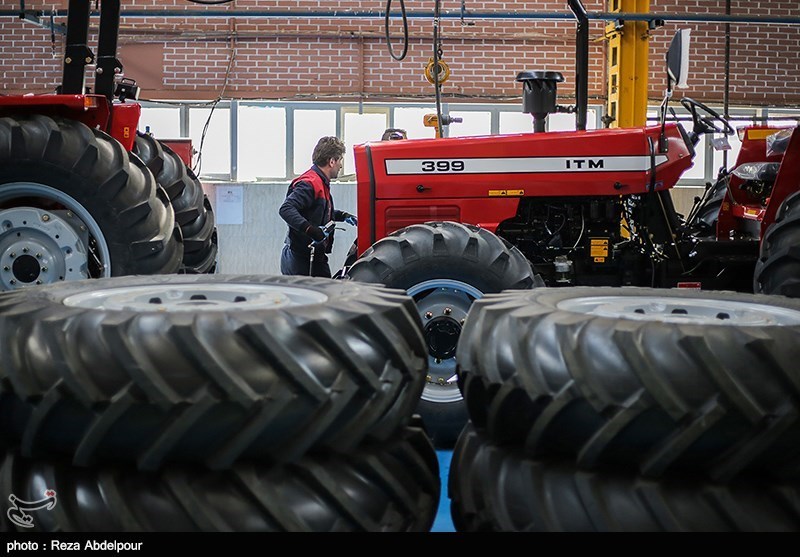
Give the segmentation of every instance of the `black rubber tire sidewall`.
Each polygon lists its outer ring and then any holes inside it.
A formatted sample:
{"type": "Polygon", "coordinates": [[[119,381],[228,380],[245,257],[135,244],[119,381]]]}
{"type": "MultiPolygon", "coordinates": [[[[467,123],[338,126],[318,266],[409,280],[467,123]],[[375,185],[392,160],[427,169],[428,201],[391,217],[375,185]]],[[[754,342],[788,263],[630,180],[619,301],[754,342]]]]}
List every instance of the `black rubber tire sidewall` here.
{"type": "Polygon", "coordinates": [[[716,300],[723,302],[747,302],[800,311],[800,302],[781,297],[722,292],[637,288],[600,288],[583,287],[510,292],[487,296],[473,303],[457,351],[460,384],[472,422],[500,444],[522,446],[532,455],[558,454],[573,459],[584,468],[626,468],[656,478],[674,469],[688,469],[724,481],[752,468],[781,477],[800,477],[800,369],[800,325],[756,327],[691,323],[668,323],[598,316],[559,309],[558,303],[571,299],[602,296],[716,300]]]}
{"type": "Polygon", "coordinates": [[[213,468],[224,468],[240,457],[248,456],[287,460],[314,449],[347,451],[362,443],[386,440],[410,419],[424,384],[427,353],[413,301],[400,292],[373,285],[304,277],[204,275],[172,275],[164,277],[130,277],[73,282],[0,294],[0,380],[4,385],[0,415],[6,433],[20,441],[23,455],[67,454],[79,465],[89,465],[98,460],[136,460],[142,469],[152,469],[170,460],[199,461],[213,468]],[[245,303],[235,309],[176,312],[89,309],[64,306],[63,299],[72,294],[149,285],[233,285],[240,284],[303,288],[325,294],[328,301],[299,306],[248,309],[245,303]]]}
{"type": "Polygon", "coordinates": [[[174,465],[146,474],[126,465],[105,465],[80,469],[58,460],[27,460],[12,452],[8,453],[0,466],[0,488],[23,500],[39,500],[42,486],[56,491],[56,504],[54,508],[30,511],[34,528],[14,528],[5,513],[0,517],[0,531],[93,532],[215,532],[274,532],[278,531],[311,532],[347,531],[424,532],[430,530],[439,504],[440,482],[436,453],[420,429],[406,428],[384,443],[358,448],[349,454],[321,453],[305,456],[289,464],[271,464],[265,461],[241,461],[226,471],[210,471],[186,465],[174,465]]]}

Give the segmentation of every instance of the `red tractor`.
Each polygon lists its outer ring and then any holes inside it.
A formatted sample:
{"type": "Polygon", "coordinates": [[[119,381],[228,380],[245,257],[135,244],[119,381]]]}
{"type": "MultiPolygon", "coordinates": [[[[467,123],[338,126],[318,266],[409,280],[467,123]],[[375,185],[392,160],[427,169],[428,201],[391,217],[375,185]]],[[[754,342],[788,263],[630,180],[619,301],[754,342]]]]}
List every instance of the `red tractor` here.
{"type": "Polygon", "coordinates": [[[462,326],[473,299],[501,290],[579,285],[678,287],[800,295],[800,171],[800,130],[783,139],[784,151],[767,153],[767,139],[780,130],[756,127],[744,129],[744,141],[734,174],[723,172],[686,219],[676,212],[669,191],[692,165],[696,146],[703,134],[736,132],[721,115],[696,100],[685,98],[680,103],[691,113],[692,127],[687,131],[680,122],[667,122],[667,103],[675,85],[684,86],[689,33],[678,33],[667,54],[668,87],[659,125],[636,129],[585,130],[585,83],[578,83],[578,131],[543,133],[546,115],[556,111],[556,83],[564,79],[556,72],[521,72],[516,79],[523,83],[523,112],[533,113],[535,132],[491,137],[384,141],[355,146],[359,224],[357,247],[346,271],[350,278],[404,289],[415,298],[429,345],[429,377],[419,410],[440,447],[453,442],[466,418],[457,384],[455,354],[462,326]]]}
{"type": "Polygon", "coordinates": [[[91,0],[70,0],[62,82],[56,95],[0,96],[0,291],[76,279],[135,274],[186,273],[214,272],[217,242],[212,210],[195,175],[172,149],[148,135],[136,133],[142,107],[134,101],[139,92],[133,80],[122,78],[122,65],[116,57],[120,10],[119,0],[104,0],[101,9],[94,95],[85,88],[85,67],[95,63],[95,56],[87,46],[91,0]]]}

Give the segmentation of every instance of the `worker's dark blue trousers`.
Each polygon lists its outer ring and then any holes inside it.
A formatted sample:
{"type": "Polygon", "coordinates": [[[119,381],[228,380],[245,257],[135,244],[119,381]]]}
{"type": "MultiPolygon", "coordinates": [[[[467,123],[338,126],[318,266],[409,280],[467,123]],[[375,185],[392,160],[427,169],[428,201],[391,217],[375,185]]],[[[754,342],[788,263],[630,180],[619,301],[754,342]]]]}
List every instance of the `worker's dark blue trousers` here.
{"type": "MultiPolygon", "coordinates": [[[[310,269],[310,249],[305,248],[300,252],[291,248],[289,245],[284,245],[281,256],[281,262],[280,266],[282,275],[301,275],[308,276],[310,269]]],[[[327,254],[324,253],[324,248],[320,247],[315,255],[313,272],[311,276],[330,278],[331,274],[327,254]]]]}

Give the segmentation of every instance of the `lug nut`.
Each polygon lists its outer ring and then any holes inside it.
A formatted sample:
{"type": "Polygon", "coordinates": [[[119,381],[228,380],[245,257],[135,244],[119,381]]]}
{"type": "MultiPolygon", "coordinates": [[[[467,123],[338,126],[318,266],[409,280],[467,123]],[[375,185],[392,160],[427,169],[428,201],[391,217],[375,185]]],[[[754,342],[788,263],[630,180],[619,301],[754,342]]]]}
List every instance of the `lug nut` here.
{"type": "Polygon", "coordinates": [[[43,214],[41,218],[43,222],[47,222],[50,220],[50,216],[47,214],[43,214]]]}
{"type": "Polygon", "coordinates": [[[16,285],[16,280],[12,279],[10,280],[10,284],[14,285],[15,283],[16,285]]]}
{"type": "Polygon", "coordinates": [[[22,249],[23,253],[27,253],[29,252],[29,248],[26,247],[22,249]]]}
{"type": "Polygon", "coordinates": [[[426,375],[426,382],[432,382],[432,376],[430,375],[426,375]]]}
{"type": "Polygon", "coordinates": [[[10,258],[12,258],[12,259],[16,257],[16,253],[15,252],[11,252],[10,254],[10,258]]]}
{"type": "Polygon", "coordinates": [[[434,361],[437,364],[441,364],[442,362],[443,361],[439,358],[435,358],[434,361]]]}
{"type": "Polygon", "coordinates": [[[41,285],[42,283],[42,281],[41,280],[37,280],[36,283],[37,285],[41,285]]]}
{"type": "Polygon", "coordinates": [[[431,319],[433,316],[432,311],[431,313],[430,311],[425,313],[425,318],[427,319],[431,319]]]}
{"type": "Polygon", "coordinates": [[[10,267],[6,266],[4,266],[3,269],[5,271],[10,271],[10,267]]]}
{"type": "Polygon", "coordinates": [[[37,259],[41,259],[42,258],[42,254],[41,253],[37,253],[36,256],[37,259]]]}
{"type": "Polygon", "coordinates": [[[67,217],[71,218],[73,215],[71,211],[67,211],[66,214],[67,217]]]}
{"type": "Polygon", "coordinates": [[[440,377],[437,382],[438,382],[439,385],[445,385],[445,379],[440,377]]]}
{"type": "Polygon", "coordinates": [[[444,314],[446,315],[450,315],[452,313],[452,309],[448,307],[444,308],[444,314]]]}
{"type": "Polygon", "coordinates": [[[463,318],[460,320],[460,324],[463,325],[465,324],[465,318],[463,318]]]}
{"type": "Polygon", "coordinates": [[[45,266],[46,267],[42,267],[41,270],[43,272],[47,272],[48,270],[49,269],[45,266]]]}

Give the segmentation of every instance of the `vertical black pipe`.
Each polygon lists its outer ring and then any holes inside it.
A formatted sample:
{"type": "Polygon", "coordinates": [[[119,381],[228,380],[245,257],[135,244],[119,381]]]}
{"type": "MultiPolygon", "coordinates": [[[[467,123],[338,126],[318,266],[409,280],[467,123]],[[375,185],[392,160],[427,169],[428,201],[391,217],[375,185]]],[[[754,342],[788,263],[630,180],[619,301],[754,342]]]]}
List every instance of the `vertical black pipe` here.
{"type": "MultiPolygon", "coordinates": [[[[725,73],[724,80],[723,107],[724,118],[729,119],[729,100],[730,78],[730,23],[725,23],[725,50],[724,54],[725,58],[724,63],[724,69],[725,73]]],[[[728,159],[728,150],[723,150],[723,164],[727,169],[728,159]]],[[[731,15],[731,0],[726,0],[726,15],[731,15]]]]}
{"type": "Polygon", "coordinates": [[[569,7],[578,21],[576,43],[576,130],[586,130],[588,103],[588,75],[589,53],[589,24],[588,15],[585,8],[580,0],[568,0],[569,7]]]}
{"type": "Polygon", "coordinates": [[[115,74],[122,71],[122,65],[117,58],[117,50],[120,19],[120,0],[103,0],[100,13],[100,24],[98,38],[98,52],[97,73],[95,83],[96,93],[106,96],[111,101],[114,95],[115,85],[115,74]]]}
{"type": "Polygon", "coordinates": [[[60,92],[64,94],[83,94],[85,85],[84,67],[94,60],[93,55],[87,46],[90,11],[90,0],[70,0],[68,7],[67,29],[62,80],[60,92]]]}

